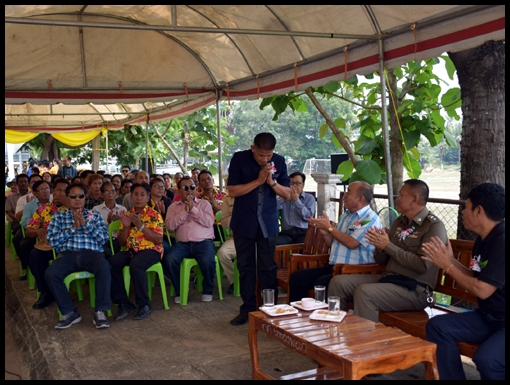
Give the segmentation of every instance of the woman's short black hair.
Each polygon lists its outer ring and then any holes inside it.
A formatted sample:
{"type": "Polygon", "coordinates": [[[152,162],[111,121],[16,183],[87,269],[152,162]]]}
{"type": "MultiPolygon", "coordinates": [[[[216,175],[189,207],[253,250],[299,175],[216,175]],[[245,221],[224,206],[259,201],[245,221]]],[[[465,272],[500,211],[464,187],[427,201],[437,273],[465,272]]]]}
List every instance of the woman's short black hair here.
{"type": "Polygon", "coordinates": [[[144,188],[149,196],[151,192],[151,189],[149,185],[150,184],[144,183],[135,183],[131,186],[130,190],[132,194],[133,193],[135,188],[140,187],[144,188]]]}

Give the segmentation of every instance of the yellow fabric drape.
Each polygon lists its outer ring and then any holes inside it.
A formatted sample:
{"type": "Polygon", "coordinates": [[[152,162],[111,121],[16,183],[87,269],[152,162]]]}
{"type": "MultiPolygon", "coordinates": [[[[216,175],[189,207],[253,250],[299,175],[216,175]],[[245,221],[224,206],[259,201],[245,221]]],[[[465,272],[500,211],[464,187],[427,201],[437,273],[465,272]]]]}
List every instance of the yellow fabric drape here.
{"type": "Polygon", "coordinates": [[[55,138],[61,142],[70,146],[78,146],[89,142],[95,138],[96,136],[100,134],[102,130],[93,131],[81,132],[72,133],[50,134],[55,138]]]}
{"type": "MultiPolygon", "coordinates": [[[[61,142],[70,146],[77,146],[82,145],[89,142],[102,132],[105,136],[107,129],[103,128],[101,129],[92,131],[69,133],[61,133],[57,134],[55,133],[51,134],[54,138],[61,142]]],[[[9,129],[5,129],[5,141],[8,143],[12,143],[17,144],[27,142],[31,140],[39,135],[39,133],[35,133],[11,130],[9,129]]]]}
{"type": "Polygon", "coordinates": [[[23,132],[7,129],[5,129],[5,142],[15,144],[23,143],[31,140],[39,135],[39,133],[23,132]]]}

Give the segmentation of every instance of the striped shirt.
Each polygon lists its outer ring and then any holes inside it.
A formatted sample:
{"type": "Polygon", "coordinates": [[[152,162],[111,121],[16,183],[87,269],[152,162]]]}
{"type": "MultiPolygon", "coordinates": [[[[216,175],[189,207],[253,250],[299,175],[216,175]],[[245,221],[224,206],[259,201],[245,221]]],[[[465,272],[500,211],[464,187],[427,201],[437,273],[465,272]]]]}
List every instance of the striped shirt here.
{"type": "Polygon", "coordinates": [[[334,239],[332,243],[329,263],[333,265],[341,263],[344,264],[351,264],[374,263],[374,258],[375,246],[368,243],[364,237],[365,231],[369,229],[373,226],[382,227],[381,221],[376,213],[368,205],[353,213],[347,210],[341,216],[335,228],[340,231],[352,237],[362,245],[354,249],[351,249],[334,239]]]}
{"type": "Polygon", "coordinates": [[[83,209],[83,216],[86,222],[85,226],[81,226],[77,229],[73,228],[74,218],[74,213],[70,210],[65,210],[54,214],[48,227],[47,238],[50,245],[57,250],[57,254],[63,251],[68,251],[89,250],[99,252],[103,252],[103,245],[109,238],[109,233],[102,217],[99,212],[86,209],[83,209]]]}

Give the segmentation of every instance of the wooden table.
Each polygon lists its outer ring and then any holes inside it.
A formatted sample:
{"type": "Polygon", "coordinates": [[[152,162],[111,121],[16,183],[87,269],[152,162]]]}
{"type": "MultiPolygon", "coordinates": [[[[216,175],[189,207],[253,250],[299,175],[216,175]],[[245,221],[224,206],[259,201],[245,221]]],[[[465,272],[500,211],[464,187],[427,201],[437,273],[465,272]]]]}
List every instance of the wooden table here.
{"type": "MultiPolygon", "coordinates": [[[[389,373],[399,369],[405,369],[423,361],[426,371],[426,379],[439,379],[436,360],[436,345],[416,337],[411,336],[396,329],[375,323],[355,315],[347,314],[341,323],[321,321],[316,321],[309,319],[310,312],[303,312],[293,315],[277,317],[271,317],[262,312],[258,311],[249,314],[249,340],[253,379],[275,379],[261,370],[259,362],[257,342],[257,333],[261,331],[292,349],[319,362],[319,370],[311,374],[319,373],[323,377],[333,372],[347,380],[356,380],[373,373],[389,373]]],[[[297,378],[301,376],[286,376],[286,378],[297,378]]]]}

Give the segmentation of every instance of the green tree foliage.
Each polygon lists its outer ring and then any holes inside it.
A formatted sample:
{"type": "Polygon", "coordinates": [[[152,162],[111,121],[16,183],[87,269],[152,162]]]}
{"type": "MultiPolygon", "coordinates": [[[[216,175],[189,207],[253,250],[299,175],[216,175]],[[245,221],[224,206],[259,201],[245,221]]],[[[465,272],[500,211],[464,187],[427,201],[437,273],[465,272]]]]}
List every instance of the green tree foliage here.
{"type": "MultiPolygon", "coordinates": [[[[293,160],[291,171],[302,170],[307,159],[329,159],[330,154],[341,152],[335,144],[336,140],[330,136],[324,137],[320,128],[323,124],[323,118],[316,109],[308,107],[309,102],[305,95],[300,101],[300,111],[289,109],[278,115],[278,119],[274,119],[275,115],[270,109],[259,109],[259,103],[251,101],[244,101],[232,103],[232,111],[230,121],[226,128],[233,135],[240,138],[230,149],[231,154],[237,151],[249,149],[253,142],[254,137],[261,132],[270,132],[274,134],[277,140],[277,152],[285,157],[287,161],[293,160]]],[[[324,106],[331,114],[344,116],[349,123],[354,123],[356,118],[353,107],[347,103],[339,103],[334,100],[323,100],[324,106]]]]}
{"type": "MultiPolygon", "coordinates": [[[[392,88],[393,98],[389,102],[389,124],[396,140],[391,143],[392,152],[401,152],[398,164],[392,164],[392,170],[403,166],[410,177],[418,178],[421,173],[420,156],[418,144],[425,138],[430,146],[435,147],[444,139],[448,146],[457,146],[455,139],[445,126],[445,120],[441,114],[443,109],[450,118],[459,119],[457,109],[461,107],[460,88],[451,88],[440,97],[442,80],[433,72],[433,66],[440,62],[439,57],[426,61],[410,62],[403,66],[392,69],[389,74],[389,84],[392,88]],[[402,132],[391,117],[396,109],[402,132]],[[403,141],[408,152],[401,150],[403,141]]],[[[345,175],[343,179],[364,180],[370,183],[385,183],[386,177],[382,131],[380,100],[380,82],[361,81],[362,77],[355,76],[345,81],[332,83],[308,91],[322,99],[315,106],[319,109],[324,101],[336,100],[347,101],[355,106],[356,119],[353,121],[341,113],[322,113],[328,123],[320,126],[319,132],[322,138],[328,137],[328,127],[335,132],[337,146],[343,139],[349,148],[344,148],[348,153],[352,149],[355,157],[340,164],[337,172],[345,175]]],[[[308,104],[304,93],[296,94],[292,92],[287,95],[270,97],[263,100],[260,105],[261,110],[270,105],[275,112],[274,119],[278,119],[288,108],[297,112],[305,111],[304,103],[308,104]]],[[[445,56],[446,67],[452,80],[454,68],[449,58],[445,56]]],[[[369,80],[378,80],[379,74],[375,73],[365,77],[369,80]]]]}

